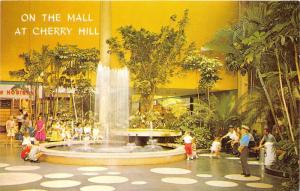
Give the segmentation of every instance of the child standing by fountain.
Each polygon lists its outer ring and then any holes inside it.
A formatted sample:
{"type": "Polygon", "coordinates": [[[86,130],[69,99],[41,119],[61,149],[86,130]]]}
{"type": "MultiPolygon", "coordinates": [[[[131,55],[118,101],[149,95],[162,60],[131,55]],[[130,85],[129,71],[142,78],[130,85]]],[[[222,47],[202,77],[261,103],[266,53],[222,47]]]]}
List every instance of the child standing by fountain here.
{"type": "Polygon", "coordinates": [[[191,160],[193,159],[192,152],[192,142],[193,138],[191,137],[190,132],[187,131],[184,136],[183,138],[185,146],[186,156],[187,156],[187,160],[191,160]]]}

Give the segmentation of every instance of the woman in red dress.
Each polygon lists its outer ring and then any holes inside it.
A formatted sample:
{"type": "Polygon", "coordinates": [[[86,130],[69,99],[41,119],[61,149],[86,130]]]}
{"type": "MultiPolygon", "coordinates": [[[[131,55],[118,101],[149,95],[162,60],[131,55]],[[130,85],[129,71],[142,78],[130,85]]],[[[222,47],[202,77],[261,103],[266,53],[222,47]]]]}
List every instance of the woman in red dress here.
{"type": "Polygon", "coordinates": [[[46,140],[45,122],[43,121],[41,116],[39,116],[37,121],[36,122],[35,137],[35,139],[42,142],[46,140]]]}

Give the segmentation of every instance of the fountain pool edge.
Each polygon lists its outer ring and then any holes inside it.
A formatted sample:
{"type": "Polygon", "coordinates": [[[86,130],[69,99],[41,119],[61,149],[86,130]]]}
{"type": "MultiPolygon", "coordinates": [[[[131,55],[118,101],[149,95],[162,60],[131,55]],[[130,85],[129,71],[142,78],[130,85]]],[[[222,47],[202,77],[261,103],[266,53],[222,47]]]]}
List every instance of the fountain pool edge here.
{"type": "MultiPolygon", "coordinates": [[[[65,151],[61,151],[47,148],[51,147],[65,145],[67,145],[67,142],[52,142],[50,143],[44,143],[40,145],[42,151],[44,155],[43,157],[43,161],[51,163],[71,165],[81,165],[85,166],[98,165],[134,165],[161,164],[174,162],[184,160],[185,158],[185,154],[184,147],[181,145],[171,144],[170,147],[176,147],[173,149],[165,151],[145,152],[121,153],[97,153],[85,152],[65,151]]],[[[72,142],[72,144],[82,144],[82,141],[75,141],[77,142],[72,142]]]]}

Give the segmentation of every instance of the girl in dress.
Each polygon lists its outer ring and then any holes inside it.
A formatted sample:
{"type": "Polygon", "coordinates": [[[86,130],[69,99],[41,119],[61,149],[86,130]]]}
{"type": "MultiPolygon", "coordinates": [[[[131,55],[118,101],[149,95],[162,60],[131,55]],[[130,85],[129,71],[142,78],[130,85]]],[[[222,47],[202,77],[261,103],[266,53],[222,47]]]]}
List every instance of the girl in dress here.
{"type": "Polygon", "coordinates": [[[12,139],[14,139],[15,133],[15,125],[16,125],[14,120],[13,117],[14,116],[10,116],[9,120],[6,122],[6,126],[7,138],[8,140],[6,141],[10,140],[10,144],[12,145],[12,139]]]}
{"type": "Polygon", "coordinates": [[[185,147],[186,155],[187,159],[185,160],[191,160],[193,159],[192,152],[192,141],[193,139],[188,131],[187,131],[184,136],[183,138],[185,147]]]}
{"type": "Polygon", "coordinates": [[[36,122],[35,139],[38,141],[44,141],[46,140],[46,136],[45,125],[44,121],[43,121],[41,116],[39,116],[37,121],[36,122]]]}
{"type": "Polygon", "coordinates": [[[211,155],[216,154],[214,155],[218,158],[220,158],[221,142],[221,137],[216,137],[212,144],[211,149],[211,155]]]}

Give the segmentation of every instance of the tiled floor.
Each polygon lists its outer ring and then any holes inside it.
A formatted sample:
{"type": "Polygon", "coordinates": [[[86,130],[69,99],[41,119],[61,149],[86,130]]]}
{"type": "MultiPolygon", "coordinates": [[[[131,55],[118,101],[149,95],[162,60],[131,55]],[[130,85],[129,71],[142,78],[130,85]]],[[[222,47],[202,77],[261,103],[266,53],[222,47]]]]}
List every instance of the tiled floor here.
{"type": "Polygon", "coordinates": [[[262,174],[261,168],[255,161],[250,165],[251,169],[252,177],[245,179],[239,175],[241,171],[239,160],[232,160],[231,156],[225,155],[218,159],[211,158],[207,155],[202,155],[196,160],[159,165],[129,166],[116,166],[88,167],[50,164],[48,163],[32,163],[23,161],[20,157],[20,149],[16,148],[6,148],[1,147],[0,150],[0,191],[34,190],[63,191],[73,190],[92,191],[96,190],[103,191],[149,191],[153,190],[156,191],[160,190],[165,191],[209,191],[213,190],[232,191],[240,191],[273,190],[280,185],[281,179],[270,175],[262,174]]]}

